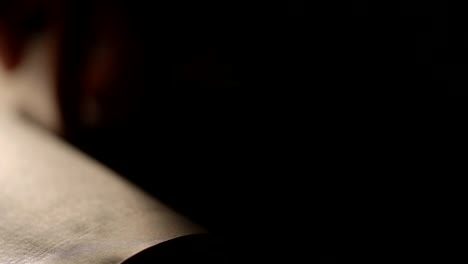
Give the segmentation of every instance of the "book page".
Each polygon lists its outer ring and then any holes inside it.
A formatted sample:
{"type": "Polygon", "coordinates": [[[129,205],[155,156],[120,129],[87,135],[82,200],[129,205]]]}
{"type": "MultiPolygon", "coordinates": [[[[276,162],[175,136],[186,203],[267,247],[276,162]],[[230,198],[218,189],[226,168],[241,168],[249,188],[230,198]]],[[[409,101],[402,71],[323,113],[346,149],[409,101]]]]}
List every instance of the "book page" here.
{"type": "Polygon", "coordinates": [[[0,263],[62,263],[119,263],[150,246],[184,235],[202,233],[202,230],[165,206],[155,199],[144,193],[123,178],[48,133],[29,124],[10,112],[0,108],[0,263]]]}

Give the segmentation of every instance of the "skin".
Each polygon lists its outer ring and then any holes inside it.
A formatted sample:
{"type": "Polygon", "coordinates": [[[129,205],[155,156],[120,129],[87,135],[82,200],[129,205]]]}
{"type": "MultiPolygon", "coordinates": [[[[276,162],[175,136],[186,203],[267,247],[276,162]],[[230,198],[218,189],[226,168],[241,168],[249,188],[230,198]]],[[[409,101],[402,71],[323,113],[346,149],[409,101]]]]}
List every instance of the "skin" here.
{"type": "Polygon", "coordinates": [[[54,93],[60,109],[62,127],[60,133],[72,138],[74,133],[78,133],[83,122],[80,107],[90,101],[97,102],[102,118],[101,122],[106,122],[106,119],[118,118],[125,110],[125,105],[118,105],[124,110],[116,111],[113,106],[122,100],[115,95],[123,96],[123,88],[117,84],[127,81],[120,77],[125,68],[135,67],[128,58],[136,55],[131,52],[130,42],[125,29],[129,28],[118,7],[114,7],[106,1],[99,1],[95,3],[87,1],[33,0],[16,0],[14,1],[2,1],[0,9],[0,61],[7,70],[14,71],[21,63],[24,58],[25,48],[34,35],[45,31],[52,35],[53,40],[50,46],[54,77],[54,93]],[[98,99],[105,97],[115,97],[117,102],[103,102],[98,99]]]}

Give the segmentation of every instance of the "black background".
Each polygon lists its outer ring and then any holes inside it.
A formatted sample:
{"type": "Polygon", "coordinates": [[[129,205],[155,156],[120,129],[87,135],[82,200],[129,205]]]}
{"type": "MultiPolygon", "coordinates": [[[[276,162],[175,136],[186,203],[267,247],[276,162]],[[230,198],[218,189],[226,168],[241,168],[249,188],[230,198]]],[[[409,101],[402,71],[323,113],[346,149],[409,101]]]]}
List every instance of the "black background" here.
{"type": "MultiPolygon", "coordinates": [[[[130,5],[129,16],[141,32],[135,31],[136,40],[156,49],[147,53],[138,70],[139,84],[144,94],[140,102],[141,107],[132,117],[98,130],[83,130],[76,144],[141,186],[152,194],[231,243],[261,257],[274,257],[287,250],[287,259],[305,252],[322,261],[355,255],[368,257],[379,250],[402,251],[428,224],[423,219],[431,198],[420,193],[422,171],[431,167],[427,158],[436,146],[429,142],[441,126],[448,129],[462,104],[456,102],[465,85],[466,36],[462,9],[433,1],[416,2],[407,1],[386,6],[371,3],[312,6],[293,4],[254,6],[217,6],[216,10],[198,5],[183,7],[161,6],[162,14],[142,5],[130,5]],[[216,69],[211,77],[200,82],[186,82],[178,72],[178,65],[202,61],[216,69]],[[161,61],[156,71],[165,73],[154,83],[154,59],[161,61]],[[156,27],[159,35],[153,39],[151,33],[156,27]],[[396,245],[391,241],[407,236],[396,245]]],[[[380,258],[391,257],[380,253],[380,258]]]]}

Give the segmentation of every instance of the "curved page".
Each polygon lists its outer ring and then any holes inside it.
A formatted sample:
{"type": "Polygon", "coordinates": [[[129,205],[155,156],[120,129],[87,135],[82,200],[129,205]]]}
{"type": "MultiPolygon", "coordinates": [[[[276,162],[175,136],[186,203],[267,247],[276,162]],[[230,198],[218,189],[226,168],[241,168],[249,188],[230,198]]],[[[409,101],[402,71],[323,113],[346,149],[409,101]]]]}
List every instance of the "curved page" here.
{"type": "Polygon", "coordinates": [[[0,111],[0,263],[49,263],[119,263],[150,246],[184,235],[201,233],[202,230],[134,186],[116,174],[45,132],[25,123],[14,116],[8,115],[8,111],[0,111]]]}

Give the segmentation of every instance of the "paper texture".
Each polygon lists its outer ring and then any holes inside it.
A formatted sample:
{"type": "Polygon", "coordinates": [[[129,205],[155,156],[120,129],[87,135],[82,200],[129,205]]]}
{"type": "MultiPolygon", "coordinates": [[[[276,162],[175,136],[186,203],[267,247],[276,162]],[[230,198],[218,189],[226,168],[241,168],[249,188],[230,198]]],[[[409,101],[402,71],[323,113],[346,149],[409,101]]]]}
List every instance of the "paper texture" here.
{"type": "Polygon", "coordinates": [[[37,263],[109,263],[119,263],[136,253],[150,246],[180,236],[202,232],[202,230],[189,222],[111,171],[45,132],[37,129],[5,111],[0,111],[0,264],[37,263]]]}

